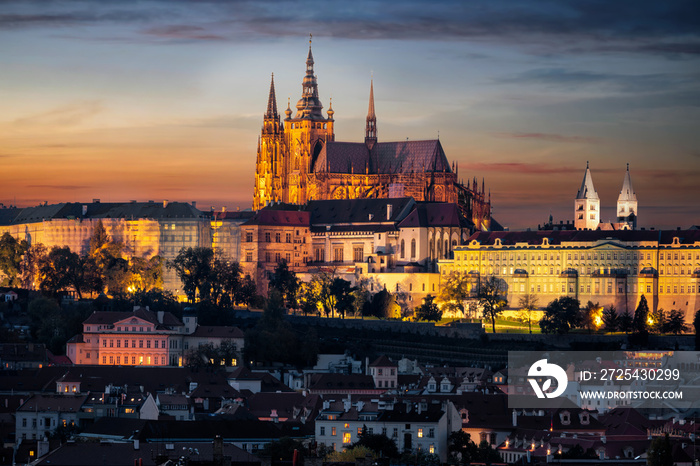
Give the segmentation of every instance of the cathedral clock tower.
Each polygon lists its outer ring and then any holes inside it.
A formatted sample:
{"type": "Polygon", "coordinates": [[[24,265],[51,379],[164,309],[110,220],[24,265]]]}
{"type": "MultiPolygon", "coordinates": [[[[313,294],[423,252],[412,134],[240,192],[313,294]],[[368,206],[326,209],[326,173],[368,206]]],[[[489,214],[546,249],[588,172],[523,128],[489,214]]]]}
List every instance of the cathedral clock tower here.
{"type": "Polygon", "coordinates": [[[288,175],[285,180],[288,184],[283,187],[283,201],[296,204],[303,204],[315,197],[313,189],[309,190],[308,175],[312,170],[315,160],[325,143],[334,140],[334,134],[333,127],[334,123],[332,105],[327,112],[327,118],[323,115],[322,110],[323,106],[319,100],[317,80],[314,74],[314,64],[310,39],[309,44],[309,50],[306,62],[306,74],[302,83],[302,95],[296,105],[296,114],[292,118],[292,111],[289,105],[285,113],[284,128],[288,175]]]}

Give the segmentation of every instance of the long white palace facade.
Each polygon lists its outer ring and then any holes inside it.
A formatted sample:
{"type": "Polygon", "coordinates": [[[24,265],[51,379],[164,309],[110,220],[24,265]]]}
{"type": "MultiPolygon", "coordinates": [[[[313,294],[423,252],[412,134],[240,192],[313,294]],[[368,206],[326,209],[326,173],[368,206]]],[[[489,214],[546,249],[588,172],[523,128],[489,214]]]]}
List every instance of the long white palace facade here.
{"type": "Polygon", "coordinates": [[[501,232],[479,232],[470,237],[467,244],[454,248],[454,258],[440,261],[439,268],[443,276],[453,273],[468,274],[475,290],[480,277],[494,276],[500,279],[511,307],[517,307],[520,297],[529,294],[537,295],[541,306],[561,296],[576,297],[583,303],[589,300],[606,306],[612,304],[621,311],[628,309],[633,313],[642,295],[646,295],[650,308],[677,309],[686,311],[686,320],[692,320],[692,315],[700,306],[700,229],[663,231],[649,230],[560,230],[501,232]]]}

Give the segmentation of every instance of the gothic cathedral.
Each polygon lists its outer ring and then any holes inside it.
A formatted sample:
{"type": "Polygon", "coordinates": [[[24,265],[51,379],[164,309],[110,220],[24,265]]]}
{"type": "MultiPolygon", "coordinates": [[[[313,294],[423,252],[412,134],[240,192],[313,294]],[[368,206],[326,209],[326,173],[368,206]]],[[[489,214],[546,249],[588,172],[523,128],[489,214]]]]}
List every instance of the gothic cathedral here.
{"type": "Polygon", "coordinates": [[[319,96],[310,43],[301,95],[294,116],[289,103],[285,112],[286,118],[281,122],[277,107],[273,75],[260,139],[258,143],[253,208],[255,212],[272,202],[303,204],[310,200],[372,198],[395,198],[411,196],[418,201],[428,201],[458,203],[465,218],[472,221],[476,230],[490,230],[490,194],[487,198],[483,182],[480,190],[475,178],[471,183],[460,184],[455,165],[450,166],[439,140],[384,142],[378,140],[373,90],[371,82],[364,143],[336,142],[334,134],[334,112],[331,105],[324,116],[319,96]]]}

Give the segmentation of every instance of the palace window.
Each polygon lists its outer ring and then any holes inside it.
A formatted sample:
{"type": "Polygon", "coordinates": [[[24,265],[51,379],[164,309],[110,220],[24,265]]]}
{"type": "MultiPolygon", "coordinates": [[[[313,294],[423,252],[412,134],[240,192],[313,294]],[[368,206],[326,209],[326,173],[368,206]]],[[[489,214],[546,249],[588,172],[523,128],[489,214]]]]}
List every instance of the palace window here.
{"type": "Polygon", "coordinates": [[[277,232],[276,234],[275,232],[275,242],[280,243],[281,241],[281,233],[277,232]]]}
{"type": "Polygon", "coordinates": [[[334,262],[343,262],[343,248],[341,247],[334,247],[333,252],[333,258],[334,262]]]}
{"type": "Polygon", "coordinates": [[[269,232],[265,232],[265,242],[271,242],[271,233],[269,232]]]}
{"type": "MultiPolygon", "coordinates": [[[[353,258],[354,262],[362,262],[363,260],[363,246],[355,246],[353,249],[353,258]]],[[[402,247],[403,245],[403,239],[402,241],[402,247]]],[[[403,258],[403,253],[402,256],[403,258]]]]}
{"type": "Polygon", "coordinates": [[[246,237],[245,235],[246,241],[247,242],[253,242],[253,235],[252,231],[246,231],[246,237]]]}

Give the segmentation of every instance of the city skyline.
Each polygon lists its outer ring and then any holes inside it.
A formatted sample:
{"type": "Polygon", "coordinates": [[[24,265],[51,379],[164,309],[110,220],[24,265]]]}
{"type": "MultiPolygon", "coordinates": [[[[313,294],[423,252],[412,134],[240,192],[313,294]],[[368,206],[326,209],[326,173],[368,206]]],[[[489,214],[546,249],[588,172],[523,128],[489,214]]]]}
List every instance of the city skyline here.
{"type": "Polygon", "coordinates": [[[432,139],[439,136],[449,160],[459,164],[459,176],[467,181],[476,176],[491,191],[494,219],[514,230],[543,224],[551,212],[555,220],[573,220],[573,202],[588,162],[602,203],[601,221],[611,221],[628,162],[639,203],[639,227],[672,228],[700,223],[697,200],[700,171],[699,100],[700,8],[692,2],[618,4],[542,2],[467,3],[363,2],[340,8],[320,2],[101,2],[99,9],[88,2],[4,2],[0,8],[0,41],[13,46],[0,49],[4,69],[0,89],[6,110],[0,120],[0,157],[6,174],[0,201],[27,207],[42,202],[153,200],[197,201],[200,208],[251,207],[256,148],[272,72],[281,113],[288,97],[293,107],[300,95],[309,33],[313,33],[313,51],[321,101],[327,111],[332,96],[337,141],[363,141],[370,79],[373,75],[379,141],[432,139]]]}

